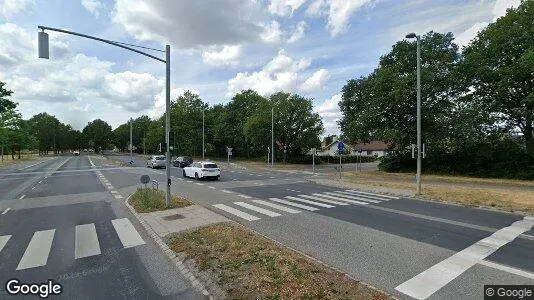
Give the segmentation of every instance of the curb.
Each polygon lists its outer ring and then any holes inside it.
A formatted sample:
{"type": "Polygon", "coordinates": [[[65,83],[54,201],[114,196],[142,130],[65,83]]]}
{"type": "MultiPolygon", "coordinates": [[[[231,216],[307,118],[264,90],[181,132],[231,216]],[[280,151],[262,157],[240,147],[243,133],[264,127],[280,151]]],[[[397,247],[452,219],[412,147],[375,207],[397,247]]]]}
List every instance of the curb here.
{"type": "Polygon", "coordinates": [[[200,293],[209,299],[216,299],[208,290],[203,282],[201,282],[193,273],[197,271],[190,269],[185,263],[185,256],[181,255],[175,255],[177,254],[168,247],[168,246],[156,233],[141,217],[129,203],[130,195],[129,195],[124,202],[130,211],[137,219],[147,232],[154,240],[156,243],[167,256],[170,260],[173,263],[177,266],[180,272],[185,278],[189,280],[192,286],[200,293]]]}

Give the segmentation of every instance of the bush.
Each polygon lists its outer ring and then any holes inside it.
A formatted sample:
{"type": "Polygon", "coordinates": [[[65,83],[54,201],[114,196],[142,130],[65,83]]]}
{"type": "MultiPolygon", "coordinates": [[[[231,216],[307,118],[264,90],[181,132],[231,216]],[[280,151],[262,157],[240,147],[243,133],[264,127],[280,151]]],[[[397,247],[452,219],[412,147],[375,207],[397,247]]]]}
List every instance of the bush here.
{"type": "MultiPolygon", "coordinates": [[[[528,156],[526,152],[518,145],[514,142],[509,140],[489,140],[485,142],[468,146],[458,151],[450,153],[443,151],[435,151],[435,153],[427,153],[427,157],[423,159],[422,170],[427,173],[440,174],[474,176],[483,177],[517,179],[530,180],[534,179],[534,159],[528,156]]],[[[388,172],[416,172],[416,159],[411,158],[411,152],[407,151],[390,153],[382,159],[379,165],[380,170],[388,172]]]]}
{"type": "MultiPolygon", "coordinates": [[[[141,213],[162,210],[166,209],[166,195],[165,191],[157,189],[146,188],[142,188],[137,190],[130,198],[130,202],[136,211],[141,213]]],[[[172,200],[170,208],[179,208],[191,205],[189,201],[176,195],[172,195],[172,200]]]]}

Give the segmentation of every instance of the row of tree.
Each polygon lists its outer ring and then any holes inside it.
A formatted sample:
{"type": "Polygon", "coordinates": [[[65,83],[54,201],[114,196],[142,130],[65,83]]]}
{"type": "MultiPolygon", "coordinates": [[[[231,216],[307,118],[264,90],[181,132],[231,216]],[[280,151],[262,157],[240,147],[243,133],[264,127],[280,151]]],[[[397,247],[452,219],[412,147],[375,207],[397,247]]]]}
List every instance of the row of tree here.
{"type": "MultiPolygon", "coordinates": [[[[453,35],[430,32],[421,37],[421,79],[423,140],[428,155],[422,167],[429,171],[498,176],[534,177],[533,159],[534,155],[533,131],[534,117],[534,1],[523,1],[518,8],[509,10],[506,15],[479,32],[474,40],[461,50],[455,43],[453,35]]],[[[416,143],[416,42],[403,40],[396,43],[390,52],[380,58],[379,66],[367,76],[349,80],[342,90],[342,99],[340,106],[343,116],[339,124],[345,138],[352,140],[380,140],[395,143],[397,151],[381,165],[389,171],[413,170],[416,162],[411,157],[410,145],[416,143]]]]}
{"type": "MultiPolygon", "coordinates": [[[[228,103],[209,106],[197,94],[187,91],[171,103],[170,116],[175,148],[173,155],[202,156],[203,124],[206,155],[222,157],[226,154],[226,147],[233,148],[233,155],[248,158],[266,156],[271,143],[271,128],[274,127],[275,153],[278,159],[294,158],[300,156],[311,148],[320,146],[319,136],[323,133],[323,125],[320,116],[312,111],[312,99],[307,99],[299,95],[280,92],[265,98],[252,90],[245,90],[235,95],[228,103]]],[[[159,144],[165,141],[165,115],[155,120],[142,116],[120,125],[115,130],[105,121],[98,119],[87,124],[82,131],[75,130],[70,125],[61,123],[56,117],[45,113],[38,114],[25,121],[16,110],[17,104],[9,99],[13,93],[5,87],[5,83],[0,82],[0,142],[5,150],[13,155],[25,149],[38,150],[40,154],[55,153],[90,148],[100,151],[116,147],[121,151],[129,151],[130,139],[130,122],[132,129],[132,139],[133,149],[139,153],[158,153],[159,144]]]]}

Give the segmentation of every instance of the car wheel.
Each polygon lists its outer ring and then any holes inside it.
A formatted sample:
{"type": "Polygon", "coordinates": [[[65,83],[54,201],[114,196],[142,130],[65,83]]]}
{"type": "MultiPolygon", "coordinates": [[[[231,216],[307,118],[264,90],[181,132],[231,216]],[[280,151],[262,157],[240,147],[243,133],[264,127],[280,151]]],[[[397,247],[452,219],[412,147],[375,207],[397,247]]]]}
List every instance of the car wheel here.
{"type": "Polygon", "coordinates": [[[185,170],[183,170],[182,174],[184,178],[188,178],[187,177],[185,170]]]}
{"type": "Polygon", "coordinates": [[[198,180],[199,180],[198,173],[195,173],[195,179],[198,180]]]}
{"type": "Polygon", "coordinates": [[[220,176],[218,176],[214,178],[216,179],[214,180],[217,180],[217,182],[220,178],[220,176]]]}

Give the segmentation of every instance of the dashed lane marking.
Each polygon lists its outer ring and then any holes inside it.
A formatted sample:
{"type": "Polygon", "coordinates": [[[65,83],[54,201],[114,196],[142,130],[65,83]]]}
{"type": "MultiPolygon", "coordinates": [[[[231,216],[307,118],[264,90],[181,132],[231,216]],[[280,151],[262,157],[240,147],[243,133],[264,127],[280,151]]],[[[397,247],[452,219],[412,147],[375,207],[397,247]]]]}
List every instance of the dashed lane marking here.
{"type": "Polygon", "coordinates": [[[247,195],[239,194],[238,196],[243,198],[248,199],[253,198],[247,195]]]}
{"type": "Polygon", "coordinates": [[[226,190],[221,190],[222,192],[230,194],[230,193],[234,193],[232,191],[226,190]]]}
{"type": "Polygon", "coordinates": [[[113,196],[117,199],[123,199],[123,196],[119,194],[113,196]]]}
{"type": "Polygon", "coordinates": [[[19,199],[23,199],[26,195],[21,195],[23,196],[19,197],[19,199]]]}
{"type": "Polygon", "coordinates": [[[12,209],[10,208],[6,208],[3,212],[2,214],[4,215],[5,214],[12,209]]]}

